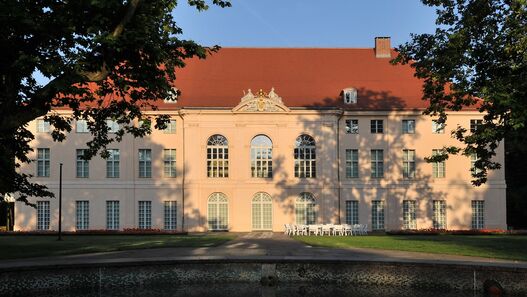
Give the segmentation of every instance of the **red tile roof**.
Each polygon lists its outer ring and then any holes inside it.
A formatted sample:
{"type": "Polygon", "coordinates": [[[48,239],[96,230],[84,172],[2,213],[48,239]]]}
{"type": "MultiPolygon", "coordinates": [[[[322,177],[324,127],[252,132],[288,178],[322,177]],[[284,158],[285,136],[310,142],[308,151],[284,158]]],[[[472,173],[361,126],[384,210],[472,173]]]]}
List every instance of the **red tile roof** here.
{"type": "Polygon", "coordinates": [[[376,58],[374,49],[336,48],[223,48],[218,52],[213,54],[204,60],[194,59],[189,60],[185,68],[177,69],[176,87],[181,91],[177,104],[163,104],[165,108],[184,107],[235,107],[240,101],[244,90],[251,89],[255,94],[260,88],[267,92],[273,87],[278,95],[282,97],[284,104],[289,107],[342,107],[347,109],[374,110],[424,109],[429,103],[422,100],[422,82],[414,77],[414,70],[408,65],[391,65],[388,58],[376,58]],[[341,98],[342,89],[352,87],[358,90],[358,103],[354,105],[344,105],[341,98]]]}

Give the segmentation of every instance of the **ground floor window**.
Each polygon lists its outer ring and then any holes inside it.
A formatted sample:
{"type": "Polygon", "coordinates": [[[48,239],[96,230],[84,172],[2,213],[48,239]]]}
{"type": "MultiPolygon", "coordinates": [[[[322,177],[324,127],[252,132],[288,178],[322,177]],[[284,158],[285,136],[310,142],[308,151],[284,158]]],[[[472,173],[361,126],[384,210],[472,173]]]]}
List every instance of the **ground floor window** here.
{"type": "Polygon", "coordinates": [[[254,194],[252,201],[252,230],[272,230],[272,199],[270,195],[266,193],[261,192],[254,194]]]}
{"type": "Polygon", "coordinates": [[[50,228],[50,202],[48,201],[37,201],[37,230],[49,230],[50,228]]]}
{"type": "Polygon", "coordinates": [[[119,201],[115,201],[109,200],[111,201],[106,201],[106,226],[108,230],[116,230],[120,229],[120,227],[119,220],[120,222],[119,213],[119,201]]]}
{"type": "Polygon", "coordinates": [[[208,221],[208,230],[228,230],[228,199],[226,195],[222,193],[214,193],[209,196],[208,201],[208,215],[207,213],[208,221]]]}
{"type": "Polygon", "coordinates": [[[358,201],[354,200],[350,200],[346,201],[345,209],[346,213],[346,224],[350,225],[359,224],[358,209],[358,201]]]}
{"type": "Polygon", "coordinates": [[[380,200],[376,200],[372,201],[372,230],[384,230],[384,201],[380,200]]]}
{"type": "Polygon", "coordinates": [[[314,195],[310,193],[305,192],[300,194],[296,201],[295,206],[295,214],[296,224],[301,224],[308,225],[316,223],[316,207],[314,195]]]}
{"type": "Polygon", "coordinates": [[[442,200],[436,200],[434,201],[433,202],[433,228],[438,229],[446,229],[446,202],[442,200]]]}
{"type": "Polygon", "coordinates": [[[483,229],[484,227],[484,201],[478,200],[473,200],[472,203],[472,229],[483,229]]]}
{"type": "Polygon", "coordinates": [[[89,229],[89,201],[76,201],[76,230],[85,230],[89,229]]]}
{"type": "Polygon", "coordinates": [[[164,226],[165,230],[176,230],[177,224],[177,201],[164,201],[164,226]]]}
{"type": "Polygon", "coordinates": [[[139,221],[138,219],[139,224],[138,225],[139,229],[151,229],[151,201],[138,201],[139,205],[139,221]]]}
{"type": "Polygon", "coordinates": [[[404,229],[416,229],[416,201],[412,200],[404,200],[403,203],[403,225],[404,229]]]}

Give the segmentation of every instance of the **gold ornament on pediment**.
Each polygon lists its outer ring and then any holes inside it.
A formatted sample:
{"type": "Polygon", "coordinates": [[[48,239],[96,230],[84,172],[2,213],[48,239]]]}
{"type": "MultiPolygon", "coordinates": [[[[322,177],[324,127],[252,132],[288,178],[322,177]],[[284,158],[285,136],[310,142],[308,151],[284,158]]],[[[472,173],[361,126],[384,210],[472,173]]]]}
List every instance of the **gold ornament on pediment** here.
{"type": "Polygon", "coordinates": [[[239,112],[289,112],[290,110],[283,104],[282,99],[275,91],[272,87],[269,93],[268,93],[261,89],[253,95],[251,89],[248,89],[247,92],[243,91],[243,96],[239,104],[232,111],[239,112]]]}

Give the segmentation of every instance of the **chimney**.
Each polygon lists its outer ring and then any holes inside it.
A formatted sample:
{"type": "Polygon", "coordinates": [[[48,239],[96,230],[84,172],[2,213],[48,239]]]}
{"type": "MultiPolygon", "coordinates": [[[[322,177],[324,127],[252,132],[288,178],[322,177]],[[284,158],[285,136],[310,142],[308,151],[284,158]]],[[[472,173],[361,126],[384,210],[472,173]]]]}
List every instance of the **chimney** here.
{"type": "Polygon", "coordinates": [[[391,54],[390,37],[376,37],[375,40],[375,52],[376,58],[391,58],[391,54]]]}

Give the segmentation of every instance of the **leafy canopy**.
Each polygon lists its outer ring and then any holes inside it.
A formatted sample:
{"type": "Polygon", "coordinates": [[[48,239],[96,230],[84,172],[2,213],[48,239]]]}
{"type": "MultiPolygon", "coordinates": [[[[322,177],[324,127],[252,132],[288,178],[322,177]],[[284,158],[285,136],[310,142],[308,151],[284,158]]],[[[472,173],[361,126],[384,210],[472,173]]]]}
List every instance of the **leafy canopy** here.
{"type": "Polygon", "coordinates": [[[437,27],[434,34],[412,35],[412,40],[398,48],[399,55],[394,59],[394,63],[409,63],[416,69],[416,76],[424,80],[424,99],[431,103],[425,114],[438,115],[441,122],[446,121],[448,111],[458,111],[471,106],[476,106],[479,111],[485,113],[483,122],[473,133],[462,127],[456,127],[452,132],[453,137],[463,142],[463,147],[445,147],[439,155],[428,158],[428,161],[439,161],[447,159],[449,154],[477,155],[476,170],[472,170],[473,184],[479,185],[487,181],[488,170],[499,169],[501,165],[493,157],[500,142],[516,131],[525,128],[527,120],[527,0],[421,0],[425,5],[436,7],[437,16],[436,23],[437,27]]]}
{"type": "MultiPolygon", "coordinates": [[[[53,197],[52,193],[43,186],[30,182],[30,176],[16,172],[21,163],[29,163],[28,153],[33,150],[28,146],[35,137],[27,128],[30,121],[43,116],[53,125],[52,138],[61,142],[70,131],[72,120],[85,119],[93,138],[87,143],[88,151],[84,158],[90,158],[99,152],[103,156],[107,155],[106,146],[113,141],[119,141],[127,132],[137,137],[150,133],[150,125],[135,127],[129,124],[135,119],[149,120],[142,111],[156,108],[155,101],[174,94],[173,83],[176,78],[175,68],[184,66],[184,59],[192,57],[205,58],[208,51],[216,51],[218,47],[208,48],[178,37],[182,32],[170,13],[176,8],[177,0],[43,0],[39,1],[21,0],[0,0],[0,91],[0,203],[8,193],[27,203],[30,196],[53,197]],[[114,119],[122,126],[117,133],[109,135],[105,119],[114,119]],[[32,76],[37,70],[51,80],[45,85],[39,85],[32,76]],[[72,116],[66,117],[52,111],[61,108],[70,108],[73,112],[72,116]]],[[[188,0],[189,4],[196,7],[200,11],[208,8],[208,3],[222,7],[231,6],[229,0],[188,0]]],[[[156,128],[165,128],[168,117],[161,115],[154,119],[156,128]]]]}

